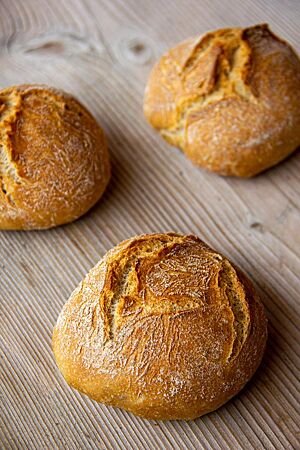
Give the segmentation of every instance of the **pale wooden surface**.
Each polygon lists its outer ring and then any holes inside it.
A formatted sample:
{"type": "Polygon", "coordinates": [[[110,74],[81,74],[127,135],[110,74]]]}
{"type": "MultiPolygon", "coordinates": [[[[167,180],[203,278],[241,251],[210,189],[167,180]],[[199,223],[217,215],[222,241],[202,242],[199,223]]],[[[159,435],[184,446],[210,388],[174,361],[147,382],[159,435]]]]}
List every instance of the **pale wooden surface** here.
{"type": "Polygon", "coordinates": [[[169,147],[145,122],[142,113],[142,95],[149,71],[156,58],[170,46],[187,37],[214,28],[267,22],[300,52],[300,2],[296,0],[251,0],[130,1],[2,0],[0,6],[0,87],[22,82],[46,82],[74,93],[91,109],[108,134],[113,166],[113,178],[103,200],[85,217],[70,225],[43,232],[1,232],[1,280],[1,425],[0,446],[4,449],[165,449],[299,449],[299,334],[300,183],[300,156],[298,152],[278,167],[252,180],[226,179],[198,170],[178,151],[169,147]],[[270,336],[267,354],[259,372],[241,394],[216,412],[192,422],[146,422],[124,412],[99,405],[69,389],[57,370],[51,350],[51,333],[59,311],[71,292],[90,267],[94,265],[105,251],[120,241],[135,234],[167,230],[197,234],[240,266],[254,279],[265,303],[270,323],[270,336]]]}

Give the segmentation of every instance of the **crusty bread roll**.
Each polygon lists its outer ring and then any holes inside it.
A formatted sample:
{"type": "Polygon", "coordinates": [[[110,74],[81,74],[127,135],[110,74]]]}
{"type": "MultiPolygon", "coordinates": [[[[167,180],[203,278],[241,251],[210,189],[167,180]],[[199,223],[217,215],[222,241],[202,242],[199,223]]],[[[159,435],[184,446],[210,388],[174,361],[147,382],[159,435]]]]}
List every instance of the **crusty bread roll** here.
{"type": "Polygon", "coordinates": [[[102,130],[88,111],[73,97],[59,90],[43,85],[19,85],[0,90],[0,229],[30,229],[47,228],[69,222],[79,217],[95,204],[104,191],[110,177],[110,166],[106,140],[102,130]]]}
{"type": "Polygon", "coordinates": [[[197,237],[170,233],[138,236],[123,242],[108,252],[88,274],[73,293],[60,314],[53,335],[53,349],[58,366],[69,384],[97,401],[125,409],[137,415],[150,419],[192,419],[216,409],[227,401],[240,390],[251,377],[260,363],[265,347],[267,335],[267,324],[262,304],[250,281],[224,257],[211,249],[197,237]]]}
{"type": "Polygon", "coordinates": [[[274,165],[291,153],[300,145],[300,60],[290,46],[272,33],[266,24],[243,29],[237,28],[220,30],[208,33],[200,38],[190,39],[178,45],[163,56],[153,69],[146,88],[144,103],[144,113],[148,120],[169,143],[182,149],[193,162],[202,167],[223,175],[250,177],[274,165]]]}

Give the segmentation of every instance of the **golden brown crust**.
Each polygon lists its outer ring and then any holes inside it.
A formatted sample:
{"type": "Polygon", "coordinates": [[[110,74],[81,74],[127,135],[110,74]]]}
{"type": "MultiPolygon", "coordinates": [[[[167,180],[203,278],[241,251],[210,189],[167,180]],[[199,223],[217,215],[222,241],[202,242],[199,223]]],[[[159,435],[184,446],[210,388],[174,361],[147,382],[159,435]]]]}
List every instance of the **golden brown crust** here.
{"type": "Polygon", "coordinates": [[[274,35],[265,24],[252,27],[219,30],[207,34],[201,38],[187,40],[169,51],[154,67],[150,76],[145,93],[144,112],[148,120],[170,144],[180,147],[197,165],[220,174],[247,177],[252,176],[274,165],[291,153],[300,145],[300,60],[289,45],[274,35]]]}
{"type": "Polygon", "coordinates": [[[69,384],[97,401],[125,409],[148,419],[192,419],[218,408],[240,390],[251,377],[260,363],[266,344],[267,326],[263,307],[249,280],[224,257],[211,249],[197,237],[170,233],[138,236],[123,242],[107,253],[104,257],[88,274],[73,293],[60,314],[53,335],[53,349],[58,366],[69,384]]]}
{"type": "Polygon", "coordinates": [[[47,228],[69,222],[79,217],[95,204],[104,191],[110,177],[110,166],[106,140],[102,130],[91,115],[74,97],[59,90],[43,85],[19,85],[0,90],[0,229],[24,229],[47,228]]]}

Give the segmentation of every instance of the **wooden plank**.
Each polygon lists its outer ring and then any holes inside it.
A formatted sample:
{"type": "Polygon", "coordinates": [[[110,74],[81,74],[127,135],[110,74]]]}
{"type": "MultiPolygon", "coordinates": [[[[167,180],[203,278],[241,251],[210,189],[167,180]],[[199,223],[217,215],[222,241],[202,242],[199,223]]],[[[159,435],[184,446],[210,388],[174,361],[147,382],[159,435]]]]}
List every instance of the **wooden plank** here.
{"type": "Polygon", "coordinates": [[[178,151],[169,147],[146,123],[142,114],[142,100],[145,83],[152,65],[162,52],[184,38],[217,28],[269,22],[273,30],[285,38],[300,52],[300,2],[296,0],[246,0],[242,2],[229,0],[150,1],[126,0],[70,0],[65,2],[54,0],[3,0],[0,4],[0,87],[22,82],[45,82],[72,92],[91,110],[107,132],[113,164],[113,178],[103,200],[88,214],[73,224],[44,232],[4,232],[0,233],[1,293],[1,350],[0,397],[2,405],[0,443],[3,449],[96,449],[193,449],[299,449],[299,333],[300,186],[299,182],[300,158],[299,152],[277,167],[251,180],[225,179],[197,169],[178,151]],[[197,234],[240,266],[254,279],[265,303],[270,323],[270,336],[267,354],[259,371],[241,394],[216,412],[191,422],[147,422],[121,411],[99,405],[68,388],[56,368],[51,349],[51,335],[58,313],[71,292],[90,267],[94,265],[105,251],[122,240],[135,234],[169,230],[197,234]]]}

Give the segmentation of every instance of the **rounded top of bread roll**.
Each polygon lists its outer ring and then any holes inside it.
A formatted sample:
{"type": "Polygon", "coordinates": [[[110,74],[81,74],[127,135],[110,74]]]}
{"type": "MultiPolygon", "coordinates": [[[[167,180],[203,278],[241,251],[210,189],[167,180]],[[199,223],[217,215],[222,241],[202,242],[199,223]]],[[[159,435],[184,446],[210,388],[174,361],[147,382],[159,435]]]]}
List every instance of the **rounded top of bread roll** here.
{"type": "Polygon", "coordinates": [[[0,229],[30,229],[47,228],[69,222],[79,217],[95,204],[104,191],[110,177],[110,166],[106,141],[103,131],[89,112],[73,97],[60,90],[43,85],[19,85],[0,90],[0,229]]]}
{"type": "Polygon", "coordinates": [[[169,233],[138,236],[123,242],[108,252],[88,274],[73,293],[60,314],[53,335],[53,349],[58,366],[69,384],[97,401],[121,408],[148,419],[192,419],[216,409],[227,401],[240,390],[251,377],[260,363],[265,347],[267,335],[267,325],[263,306],[250,281],[222,255],[212,250],[197,237],[169,233]]]}
{"type": "Polygon", "coordinates": [[[266,24],[251,27],[226,29],[210,32],[201,37],[193,38],[181,43],[164,55],[152,70],[146,89],[144,103],[144,113],[148,120],[169,143],[182,149],[193,162],[204,168],[222,175],[250,177],[274,165],[291,153],[300,145],[300,60],[291,47],[272,33],[266,24]]]}

